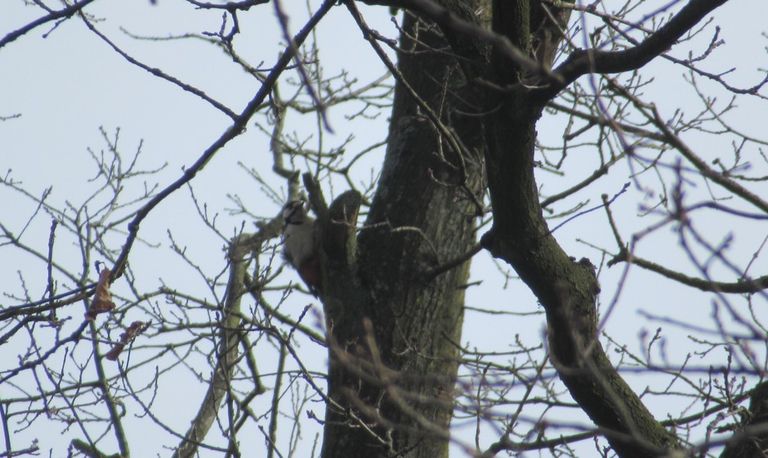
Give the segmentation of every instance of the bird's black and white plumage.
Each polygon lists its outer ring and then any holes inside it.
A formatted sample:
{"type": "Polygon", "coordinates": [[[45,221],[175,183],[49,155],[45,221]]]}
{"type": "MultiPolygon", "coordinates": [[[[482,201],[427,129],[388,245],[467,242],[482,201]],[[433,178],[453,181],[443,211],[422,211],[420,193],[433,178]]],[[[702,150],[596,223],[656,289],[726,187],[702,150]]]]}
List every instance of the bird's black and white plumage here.
{"type": "Polygon", "coordinates": [[[317,245],[314,228],[315,220],[308,215],[306,202],[302,200],[289,201],[283,208],[282,215],[284,222],[283,237],[285,258],[297,272],[313,293],[319,292],[321,285],[321,277],[317,245]]]}

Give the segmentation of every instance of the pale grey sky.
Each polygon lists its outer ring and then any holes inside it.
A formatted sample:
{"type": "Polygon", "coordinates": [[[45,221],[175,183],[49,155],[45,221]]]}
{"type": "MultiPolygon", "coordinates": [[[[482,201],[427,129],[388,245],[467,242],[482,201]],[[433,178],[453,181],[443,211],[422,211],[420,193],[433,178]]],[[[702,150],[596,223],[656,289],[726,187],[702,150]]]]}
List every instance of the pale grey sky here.
{"type": "MultiPolygon", "coordinates": [[[[50,201],[59,206],[79,202],[93,191],[94,169],[86,148],[103,149],[99,126],[112,136],[119,127],[122,150],[132,153],[141,142],[145,169],[168,164],[164,171],[148,181],[163,186],[180,175],[182,167],[189,164],[228,127],[229,119],[204,101],[126,62],[75,18],[53,29],[43,26],[0,49],[0,116],[22,115],[0,123],[0,176],[8,171],[30,191],[39,195],[51,185],[50,201]]],[[[95,25],[134,57],[199,88],[238,112],[258,88],[253,79],[233,66],[221,53],[197,41],[139,42],[120,32],[121,27],[137,35],[160,36],[218,30],[221,14],[193,10],[177,1],[159,0],[158,5],[136,0],[129,2],[95,2],[89,12],[106,20],[95,25]]],[[[140,281],[157,285],[158,279],[175,288],[206,294],[201,281],[170,252],[167,230],[197,263],[214,273],[226,267],[221,242],[203,227],[192,205],[189,191],[184,189],[166,201],[143,222],[140,235],[147,243],[162,245],[158,251],[138,243],[130,257],[140,281]]],[[[219,213],[218,226],[228,236],[236,232],[245,218],[228,214],[228,195],[238,194],[253,212],[265,217],[276,214],[280,205],[267,200],[237,163],[252,167],[272,167],[266,137],[253,128],[222,150],[192,184],[196,196],[213,213],[219,213]]],[[[711,298],[675,287],[670,281],[634,268],[628,278],[620,301],[605,327],[609,334],[639,353],[639,332],[660,326],[639,316],[638,310],[710,326],[711,298]]],[[[760,80],[756,70],[767,67],[760,0],[733,0],[716,12],[725,44],[714,53],[708,67],[712,73],[738,67],[730,82],[743,88],[760,80]]],[[[336,8],[318,27],[318,40],[326,76],[346,69],[363,82],[385,72],[343,8],[336,8]]],[[[546,327],[542,316],[500,316],[468,312],[463,343],[483,351],[505,351],[514,334],[531,347],[540,342],[546,327]]],[[[468,305],[524,312],[538,311],[534,296],[515,279],[507,285],[486,253],[479,254],[473,263],[472,278],[483,283],[469,289],[468,305]]],[[[177,375],[161,384],[152,410],[164,423],[183,433],[197,408],[204,386],[188,371],[180,368],[177,375]]],[[[271,66],[280,49],[281,34],[269,4],[241,17],[242,36],[236,40],[241,55],[255,65],[271,66]]],[[[600,253],[580,240],[616,251],[602,211],[596,211],[564,226],[555,233],[570,254],[600,263],[600,253]]],[[[681,104],[693,115],[702,106],[681,77],[682,69],[660,61],[650,66],[656,81],[643,92],[667,116],[681,104]]],[[[42,297],[45,290],[44,264],[0,245],[0,290],[20,292],[17,270],[22,271],[32,297],[42,297]]],[[[169,456],[169,448],[179,443],[130,405],[126,418],[127,433],[134,456],[169,456]]],[[[38,440],[43,456],[61,456],[68,441],[81,436],[79,429],[38,419],[30,428],[12,434],[15,448],[38,440]]],[[[745,228],[702,215],[695,223],[708,228],[714,242],[729,233],[735,233],[734,257],[743,266],[768,233],[764,221],[745,228]]],[[[386,115],[367,123],[345,121],[344,110],[331,108],[328,115],[337,137],[326,133],[325,144],[337,143],[349,133],[355,133],[352,151],[386,136],[386,115]]],[[[641,243],[641,252],[671,267],[696,272],[676,250],[675,234],[668,229],[641,243]]],[[[39,9],[18,0],[6,0],[0,20],[0,37],[42,15],[39,9]]],[[[568,157],[568,178],[540,172],[544,192],[553,193],[591,173],[591,159],[568,157]]],[[[627,179],[626,164],[619,164],[616,172],[569,200],[570,204],[589,200],[588,206],[598,205],[601,193],[616,194],[627,179]]],[[[11,218],[0,221],[19,232],[35,206],[0,185],[0,205],[11,218]]],[[[750,99],[739,100],[740,110],[730,115],[729,122],[748,132],[764,135],[765,111],[750,99]]],[[[627,224],[625,239],[650,221],[635,218],[644,196],[633,187],[612,207],[627,224]]],[[[302,408],[303,428],[299,456],[308,456],[320,426],[305,417],[308,409],[322,418],[324,406],[317,402],[302,408]]],[[[669,361],[680,362],[689,350],[686,333],[665,326],[669,361]]],[[[539,126],[542,141],[552,146],[561,142],[564,119],[545,115],[539,126]]],[[[370,24],[391,38],[398,35],[386,8],[365,8],[370,24]]],[[[37,218],[24,234],[26,243],[45,250],[50,218],[37,218]]],[[[658,418],[680,413],[685,400],[645,398],[658,418]]],[[[603,304],[611,302],[622,265],[602,271],[603,304]]],[[[691,136],[688,141],[710,160],[730,146],[726,138],[721,145],[691,136]]],[[[301,351],[315,370],[322,370],[326,359],[323,349],[302,340],[301,351]]],[[[56,255],[75,269],[79,262],[77,247],[61,237],[56,255]]],[[[380,153],[358,165],[355,171],[362,181],[375,173],[380,153]]],[[[296,317],[311,298],[292,296],[282,310],[296,317]]],[[[265,345],[259,364],[264,373],[274,370],[277,355],[265,345]]],[[[261,433],[251,426],[253,443],[242,448],[257,457],[264,448],[261,433]]],[[[313,133],[315,119],[309,115],[304,119],[292,119],[288,128],[313,133]]],[[[639,376],[629,378],[636,391],[668,380],[639,376]]],[[[473,443],[473,426],[457,422],[456,429],[461,440],[473,443]]],[[[753,266],[754,275],[766,274],[768,263],[764,254],[753,266]]],[[[495,430],[484,428],[481,445],[487,446],[498,437],[495,430]]],[[[303,24],[304,14],[292,12],[290,26],[294,32],[303,24]]],[[[72,327],[80,323],[78,304],[69,312],[72,327]]],[[[761,317],[768,318],[765,298],[756,297],[761,317]]],[[[270,395],[255,400],[256,409],[267,410],[270,395]]],[[[339,181],[325,192],[339,194],[346,186],[339,181]]],[[[14,395],[14,388],[0,386],[0,398],[14,395]]],[[[207,375],[208,369],[199,357],[195,369],[207,375]]],[[[220,447],[225,443],[212,432],[208,439],[220,447]]],[[[571,419],[588,427],[591,423],[583,415],[571,419]]],[[[278,187],[280,182],[265,170],[264,176],[278,187]]],[[[577,445],[590,454],[592,443],[577,445]]],[[[732,280],[721,267],[713,272],[732,280]]],[[[641,179],[651,186],[655,185],[648,174],[641,179]]],[[[289,432],[280,435],[285,447],[289,432]]],[[[138,196],[140,188],[125,190],[138,196]]],[[[2,297],[1,305],[15,305],[2,297]]],[[[117,249],[123,240],[111,240],[117,249]]],[[[12,358],[10,346],[2,348],[12,358]]],[[[686,57],[675,48],[673,55],[686,57]]]]}

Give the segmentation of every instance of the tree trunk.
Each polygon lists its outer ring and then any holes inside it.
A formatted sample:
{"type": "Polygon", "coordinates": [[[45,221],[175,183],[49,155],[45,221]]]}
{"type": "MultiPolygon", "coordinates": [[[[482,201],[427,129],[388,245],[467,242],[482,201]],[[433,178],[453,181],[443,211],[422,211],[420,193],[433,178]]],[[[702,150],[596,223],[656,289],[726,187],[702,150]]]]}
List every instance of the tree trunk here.
{"type": "MultiPolygon", "coordinates": [[[[612,366],[598,339],[595,301],[600,290],[591,262],[571,259],[550,233],[542,214],[534,172],[536,125],[545,104],[566,84],[548,74],[569,13],[529,0],[494,0],[487,4],[448,1],[413,4],[438,22],[445,40],[428,24],[406,15],[399,64],[402,80],[397,83],[387,152],[379,184],[365,227],[360,234],[358,255],[324,271],[330,282],[324,298],[332,342],[329,393],[338,406],[328,408],[323,456],[445,456],[456,360],[462,320],[463,284],[467,277],[468,262],[433,279],[424,273],[470,249],[474,239],[475,200],[482,194],[484,161],[493,213],[493,228],[482,237],[482,246],[512,266],[546,309],[550,356],[564,384],[621,457],[656,457],[679,445],[676,438],[657,421],[612,366]],[[349,414],[368,420],[364,426],[355,426],[349,414]],[[482,31],[483,22],[490,22],[495,36],[482,31]]],[[[326,223],[324,232],[334,232],[326,223]]]]}
{"type": "Polygon", "coordinates": [[[761,382],[753,389],[748,412],[744,416],[744,420],[742,425],[728,442],[721,456],[723,458],[755,458],[768,456],[768,382],[761,382]]]}
{"type": "Polygon", "coordinates": [[[331,207],[330,224],[324,223],[324,274],[328,282],[323,294],[331,343],[331,366],[329,376],[329,395],[334,404],[327,408],[323,456],[402,456],[431,458],[447,456],[449,428],[463,316],[464,286],[468,278],[469,261],[436,275],[434,269],[469,252],[475,244],[475,222],[483,189],[482,140],[477,119],[463,117],[460,113],[469,111],[461,98],[465,83],[455,59],[443,52],[447,45],[433,26],[406,14],[398,68],[407,84],[397,81],[387,150],[382,173],[364,228],[359,233],[359,248],[338,259],[339,245],[334,245],[332,222],[352,212],[338,201],[331,207]],[[429,118],[429,110],[443,125],[438,129],[429,118]],[[457,151],[457,143],[448,136],[461,137],[462,151],[457,151]]]}

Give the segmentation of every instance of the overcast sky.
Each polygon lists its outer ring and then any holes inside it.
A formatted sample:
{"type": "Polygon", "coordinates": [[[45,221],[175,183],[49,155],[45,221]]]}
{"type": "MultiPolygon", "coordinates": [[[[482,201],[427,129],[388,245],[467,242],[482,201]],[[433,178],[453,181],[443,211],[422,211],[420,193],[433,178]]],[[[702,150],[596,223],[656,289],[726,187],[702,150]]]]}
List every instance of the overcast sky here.
{"type": "MultiPolygon", "coordinates": [[[[143,168],[167,167],[149,182],[163,186],[180,175],[229,125],[229,119],[204,101],[128,63],[76,19],[55,27],[43,26],[0,49],[0,116],[21,116],[0,123],[0,173],[23,181],[26,189],[37,195],[52,186],[51,202],[58,206],[76,205],[93,191],[94,168],[87,148],[97,152],[105,147],[99,128],[112,136],[119,128],[121,146],[127,154],[141,146],[143,168]]],[[[148,1],[96,2],[88,11],[102,20],[95,25],[136,58],[195,86],[238,112],[259,88],[252,78],[233,67],[221,53],[198,41],[138,41],[121,32],[122,28],[136,35],[164,37],[191,32],[217,31],[221,14],[194,10],[175,0],[159,0],[155,7],[148,1]]],[[[159,244],[159,252],[139,243],[131,258],[147,284],[161,280],[173,287],[185,286],[204,295],[202,284],[188,284],[189,273],[169,251],[168,228],[193,259],[215,271],[225,268],[223,242],[204,230],[185,188],[165,202],[142,224],[141,237],[149,244],[159,244]]],[[[218,226],[231,236],[244,224],[252,231],[252,222],[243,215],[231,215],[229,195],[239,195],[254,214],[270,218],[278,212],[280,203],[269,200],[237,163],[263,170],[265,178],[278,187],[282,183],[268,172],[271,162],[266,136],[254,128],[228,145],[192,183],[196,197],[219,215],[218,226]]],[[[633,269],[606,330],[635,351],[640,351],[639,332],[660,326],[637,315],[640,309],[682,320],[709,323],[710,299],[679,288],[657,276],[633,269]]],[[[744,88],[759,81],[757,69],[766,67],[763,4],[762,0],[733,0],[716,12],[725,44],[714,53],[707,69],[716,72],[736,67],[728,82],[744,88]]],[[[346,69],[363,82],[385,73],[345,10],[337,7],[318,27],[318,40],[326,76],[346,69]]],[[[526,312],[540,311],[532,294],[516,280],[507,282],[486,253],[479,254],[474,261],[471,281],[483,281],[468,290],[468,305],[526,312]]],[[[464,341],[477,349],[502,351],[515,334],[531,346],[541,341],[545,326],[542,315],[521,317],[467,313],[464,341]]],[[[253,65],[274,63],[282,40],[271,5],[264,5],[241,17],[242,36],[236,40],[240,51],[253,65]]],[[[585,242],[614,250],[602,210],[568,223],[555,234],[574,258],[587,257],[599,265],[601,254],[585,242]]],[[[702,107],[682,78],[683,70],[661,61],[650,67],[655,80],[644,93],[668,116],[681,104],[693,114],[702,107]]],[[[154,410],[165,422],[183,433],[197,406],[203,386],[186,373],[187,381],[162,388],[154,410]]],[[[45,292],[44,264],[0,245],[0,289],[20,293],[19,270],[34,298],[45,292]]],[[[133,456],[164,456],[178,442],[132,410],[126,419],[133,456]]],[[[355,134],[350,151],[385,138],[386,115],[364,124],[347,122],[344,109],[330,109],[329,118],[336,135],[326,133],[328,145],[355,134]]],[[[699,223],[711,228],[713,241],[735,231],[734,256],[743,266],[768,233],[764,223],[736,228],[705,216],[699,223]]],[[[54,449],[52,456],[61,456],[62,447],[81,432],[38,420],[33,426],[12,436],[16,447],[38,439],[42,450],[54,449]]],[[[0,222],[19,232],[36,207],[30,201],[0,185],[0,203],[6,215],[0,222]]],[[[18,0],[4,0],[0,23],[0,37],[42,15],[41,10],[18,0]]],[[[746,132],[764,134],[766,115],[750,99],[739,100],[739,109],[728,120],[746,132]]],[[[620,172],[602,180],[568,202],[598,205],[601,193],[617,194],[627,178],[627,166],[619,165],[620,172]]],[[[669,266],[694,271],[685,258],[665,257],[676,236],[669,230],[644,243],[645,257],[655,256],[669,266]]],[[[569,157],[569,177],[540,173],[545,192],[554,193],[590,173],[591,162],[569,157]]],[[[641,191],[633,187],[615,203],[617,214],[636,229],[638,208],[646,200],[641,191]]],[[[27,243],[45,250],[51,220],[38,217],[23,234],[27,243]]],[[[364,8],[372,25],[390,37],[398,36],[387,8],[364,8]]],[[[564,119],[545,115],[539,127],[542,141],[554,145],[560,142],[564,119]]],[[[669,358],[678,362],[687,354],[685,334],[669,328],[669,358]]],[[[610,303],[622,266],[602,271],[603,303],[610,303]]],[[[380,151],[356,166],[355,172],[361,181],[377,173],[380,151]]],[[[678,414],[681,405],[648,397],[657,418],[678,414]]],[[[708,160],[730,145],[689,138],[708,160]]],[[[76,246],[61,243],[56,252],[72,266],[78,266],[76,246]]],[[[309,353],[317,371],[325,367],[324,351],[307,343],[301,349],[309,353]]],[[[301,450],[308,455],[318,424],[307,419],[301,450]]],[[[289,128],[312,133],[315,118],[293,118],[289,128]]],[[[298,7],[291,14],[291,29],[297,31],[306,16],[298,7]]],[[[275,354],[264,352],[264,372],[274,369],[275,354]]],[[[631,383],[639,391],[654,381],[636,376],[631,383]]],[[[755,274],[766,274],[765,255],[754,266],[755,274]]],[[[311,298],[293,298],[295,315],[311,298]]],[[[469,441],[474,434],[470,426],[456,426],[469,441]]],[[[339,181],[325,192],[336,195],[345,189],[339,181]]],[[[482,436],[485,447],[497,436],[490,429],[482,436]]],[[[306,406],[322,418],[322,404],[306,406]]],[[[0,387],[0,398],[8,396],[7,387],[0,387]]],[[[686,43],[676,55],[685,58],[686,43]]],[[[252,450],[259,451],[260,437],[252,450]]],[[[577,419],[589,426],[585,416],[577,419]]],[[[127,191],[140,194],[140,187],[127,191]]]]}

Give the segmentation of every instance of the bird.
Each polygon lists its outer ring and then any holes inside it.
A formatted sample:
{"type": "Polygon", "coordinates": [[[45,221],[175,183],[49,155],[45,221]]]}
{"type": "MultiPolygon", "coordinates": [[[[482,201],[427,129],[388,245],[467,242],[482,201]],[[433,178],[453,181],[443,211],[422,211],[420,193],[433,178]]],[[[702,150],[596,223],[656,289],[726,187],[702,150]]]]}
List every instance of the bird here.
{"type": "Polygon", "coordinates": [[[283,255],[288,262],[298,273],[315,297],[321,289],[321,275],[319,253],[314,229],[315,221],[308,213],[307,203],[303,200],[292,200],[285,204],[282,211],[282,215],[284,223],[283,230],[283,240],[284,246],[283,255]]]}

